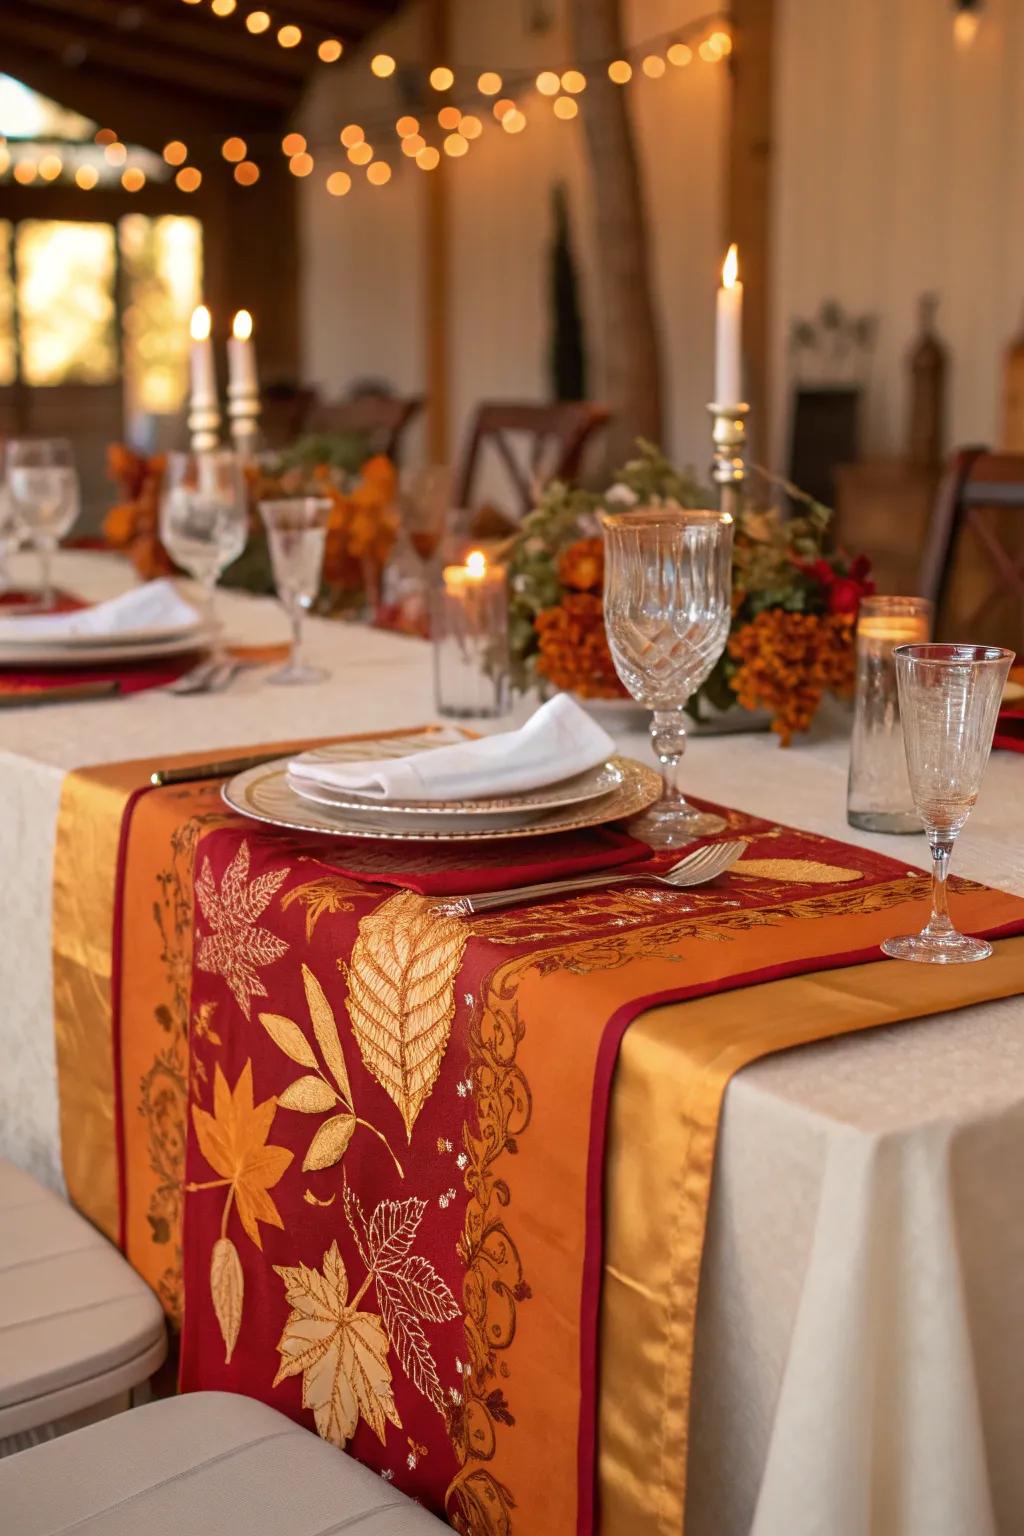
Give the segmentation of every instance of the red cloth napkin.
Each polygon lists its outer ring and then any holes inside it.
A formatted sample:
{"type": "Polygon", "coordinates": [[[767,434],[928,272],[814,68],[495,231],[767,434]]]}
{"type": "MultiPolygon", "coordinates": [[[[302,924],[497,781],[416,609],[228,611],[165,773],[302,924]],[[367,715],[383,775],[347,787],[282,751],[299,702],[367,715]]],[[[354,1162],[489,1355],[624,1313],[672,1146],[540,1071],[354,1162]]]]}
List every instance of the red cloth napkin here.
{"type": "Polygon", "coordinates": [[[410,842],[375,842],[358,840],[316,839],[316,857],[341,873],[363,883],[394,885],[428,896],[480,893],[611,868],[650,859],[650,847],[611,826],[532,839],[483,841],[476,844],[433,845],[410,842]]]}
{"type": "MultiPolygon", "coordinates": [[[[13,608],[30,607],[40,612],[44,611],[41,607],[41,596],[39,592],[29,589],[10,588],[0,593],[0,608],[13,608]]],[[[54,600],[45,611],[55,613],[75,611],[89,605],[75,595],[59,589],[54,595],[54,600]]]]}
{"type": "Polygon", "coordinates": [[[198,652],[172,658],[103,667],[50,668],[29,671],[22,669],[0,670],[0,696],[45,692],[88,683],[119,682],[121,693],[126,694],[164,686],[176,679],[197,662],[198,652]]]}

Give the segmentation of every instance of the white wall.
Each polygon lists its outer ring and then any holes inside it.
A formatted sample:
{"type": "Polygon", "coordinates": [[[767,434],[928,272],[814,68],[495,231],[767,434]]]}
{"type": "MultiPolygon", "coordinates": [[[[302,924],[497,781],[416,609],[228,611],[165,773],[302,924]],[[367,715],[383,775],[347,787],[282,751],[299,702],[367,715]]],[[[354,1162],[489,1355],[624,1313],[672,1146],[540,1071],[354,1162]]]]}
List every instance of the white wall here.
{"type": "MultiPolygon", "coordinates": [[[[369,77],[365,57],[324,72],[305,107],[302,126],[317,154],[317,169],[301,191],[304,262],[303,329],[305,373],[332,394],[361,374],[384,375],[404,391],[424,388],[423,194],[426,175],[399,154],[392,124],[402,109],[390,84],[369,77]],[[342,154],[317,153],[351,117],[368,124],[371,114],[381,130],[374,136],[396,170],[392,182],[376,191],[356,171],[350,196],[333,200],[322,187],[326,171],[346,164],[342,154]]],[[[462,439],[470,412],[481,397],[546,397],[549,391],[546,359],[550,321],[546,283],[552,185],[567,183],[586,319],[592,398],[601,396],[601,368],[588,208],[589,178],[580,124],[556,121],[549,104],[533,92],[521,101],[530,123],[521,135],[507,136],[487,113],[484,133],[467,156],[449,167],[449,196],[453,453],[462,439]]],[[[703,466],[708,457],[705,402],[711,395],[713,297],[721,251],[721,176],[727,91],[726,68],[695,61],[655,82],[638,75],[626,90],[635,118],[650,218],[656,302],[663,323],[668,449],[703,466]]],[[[566,67],[572,62],[562,23],[540,38],[523,32],[525,5],[504,0],[453,0],[451,66],[473,79],[483,67],[566,67]]],[[[706,0],[625,0],[630,40],[645,41],[708,11],[706,0]]],[[[390,50],[400,62],[426,58],[415,10],[375,36],[371,51],[390,50]]]]}
{"type": "MultiPolygon", "coordinates": [[[[781,403],[787,376],[786,333],[792,315],[813,313],[824,298],[836,298],[854,312],[875,312],[881,326],[866,415],[865,446],[869,452],[898,453],[904,444],[907,400],[905,357],[915,331],[917,297],[930,288],[942,297],[938,326],[953,355],[947,445],[995,438],[1001,352],[1020,327],[1024,298],[1024,11],[1020,0],[985,0],[982,27],[970,52],[954,49],[950,0],[778,0],[774,224],[774,398],[781,403]]],[[[777,410],[775,440],[781,449],[786,424],[777,410]]]]}

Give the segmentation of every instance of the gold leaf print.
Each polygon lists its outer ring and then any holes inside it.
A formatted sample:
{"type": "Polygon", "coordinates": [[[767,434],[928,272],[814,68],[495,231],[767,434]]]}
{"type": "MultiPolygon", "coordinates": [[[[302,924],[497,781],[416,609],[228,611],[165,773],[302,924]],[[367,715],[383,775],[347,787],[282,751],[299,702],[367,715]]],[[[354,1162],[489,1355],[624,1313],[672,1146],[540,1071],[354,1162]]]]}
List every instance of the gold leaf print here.
{"type": "Polygon", "coordinates": [[[333,1011],[319,982],[308,966],[303,962],[302,971],[307,1004],[316,1037],[325,1061],[337,1084],[342,1098],[351,1105],[351,1087],[333,1011]]]}
{"type": "Polygon", "coordinates": [[[260,1013],[259,1018],[264,1028],[281,1050],[292,1060],[301,1065],[316,1069],[318,1064],[311,1046],[299,1027],[291,1020],[276,1014],[260,1013]]]}
{"type": "Polygon", "coordinates": [[[226,1348],[225,1363],[230,1363],[239,1332],[242,1316],[244,1292],[244,1277],[238,1253],[232,1240],[222,1236],[214,1245],[211,1256],[210,1285],[214,1310],[226,1348]]]}
{"type": "Polygon", "coordinates": [[[743,860],[733,866],[732,873],[788,883],[827,884],[849,883],[863,878],[862,872],[854,869],[828,865],[810,860],[771,859],[759,860],[743,860]]]}
{"type": "Polygon", "coordinates": [[[199,937],[197,963],[200,969],[224,977],[246,1019],[250,1017],[253,998],[268,995],[260,974],[262,968],[281,958],[287,952],[288,944],[258,922],[289,871],[287,867],[249,879],[250,857],[248,842],[243,840],[223,876],[218,890],[209,858],[205,858],[194,888],[202,916],[211,931],[199,937]]]}
{"type": "Polygon", "coordinates": [[[428,900],[412,892],[402,890],[361,920],[348,971],[347,1008],[364,1063],[398,1107],[410,1141],[414,1123],[435,1082],[442,1063],[455,1010],[454,984],[463,955],[467,930],[458,920],[439,915],[428,900]]]}
{"type": "Polygon", "coordinates": [[[331,1087],[319,1075],[307,1075],[296,1080],[278,1096],[278,1104],[280,1108],[295,1110],[305,1113],[322,1113],[332,1109],[337,1101],[337,1096],[331,1087]]]}
{"type": "Polygon", "coordinates": [[[277,1346],[281,1362],[273,1384],[302,1373],[302,1406],[312,1411],[321,1437],[342,1448],[354,1433],[361,1416],[384,1445],[387,1422],[402,1428],[394,1399],[387,1338],[378,1315],[357,1310],[370,1281],[369,1275],[361,1290],[349,1302],[347,1274],[336,1241],[324,1256],[322,1272],[305,1266],[273,1266],[285,1285],[285,1292],[291,1311],[277,1346]]]}
{"type": "Polygon", "coordinates": [[[357,1123],[355,1115],[350,1112],[345,1112],[326,1121],[321,1125],[314,1136],[302,1165],[304,1171],[316,1171],[331,1167],[341,1160],[349,1144],[357,1123]]]}
{"type": "Polygon", "coordinates": [[[269,1190],[277,1184],[294,1157],[290,1150],[266,1142],[277,1107],[274,1097],[254,1106],[252,1066],[248,1059],[231,1091],[218,1063],[215,1069],[213,1116],[194,1104],[191,1113],[201,1153],[221,1178],[188,1186],[190,1192],[198,1189],[228,1186],[229,1196],[224,1215],[225,1225],[232,1199],[247,1235],[262,1250],[259,1221],[283,1229],[283,1221],[269,1190]]]}
{"type": "Polygon", "coordinates": [[[373,893],[363,886],[342,876],[324,876],[294,888],[282,898],[282,909],[286,910],[297,901],[306,909],[305,925],[307,941],[312,939],[319,918],[323,915],[354,910],[354,897],[370,898],[373,893]]]}

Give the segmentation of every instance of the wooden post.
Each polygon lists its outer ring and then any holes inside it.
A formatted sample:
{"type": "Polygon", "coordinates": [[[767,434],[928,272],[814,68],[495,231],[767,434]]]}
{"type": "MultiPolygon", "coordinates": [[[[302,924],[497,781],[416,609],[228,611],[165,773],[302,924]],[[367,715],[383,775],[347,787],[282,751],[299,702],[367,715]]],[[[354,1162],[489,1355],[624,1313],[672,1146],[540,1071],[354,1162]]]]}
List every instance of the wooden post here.
{"type": "Polygon", "coordinates": [[[769,370],[770,328],[770,297],[773,46],[775,0],[734,0],[732,7],[734,50],[730,58],[732,94],[727,157],[726,228],[723,247],[734,240],[739,246],[744,293],[744,353],[747,399],[752,406],[749,427],[752,460],[762,460],[771,441],[769,370]]]}
{"type": "MultiPolygon", "coordinates": [[[[451,453],[450,431],[449,306],[449,168],[446,156],[442,155],[440,165],[425,176],[424,204],[425,286],[425,353],[427,396],[426,434],[429,462],[447,464],[451,453]]],[[[449,0],[429,0],[424,33],[431,66],[447,62],[450,36],[449,19],[449,0]]]]}

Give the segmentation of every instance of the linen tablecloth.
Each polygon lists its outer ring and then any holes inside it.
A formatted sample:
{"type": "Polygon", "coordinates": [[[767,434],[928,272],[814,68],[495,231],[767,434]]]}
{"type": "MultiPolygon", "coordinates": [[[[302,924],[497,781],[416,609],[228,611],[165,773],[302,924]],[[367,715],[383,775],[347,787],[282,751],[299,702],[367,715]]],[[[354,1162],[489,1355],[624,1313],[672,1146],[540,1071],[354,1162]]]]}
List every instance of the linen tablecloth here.
{"type": "MultiPolygon", "coordinates": [[[[1017,1000],[883,1032],[873,1039],[806,1049],[750,1069],[733,1083],[725,1103],[699,1317],[688,1531],[798,1533],[935,1530],[941,1536],[1016,1529],[1024,1503],[1024,1471],[1017,1451],[1022,1409],[1012,1363],[1024,1347],[1024,1269],[1014,1171],[1024,1151],[1024,1011],[1017,1000]],[[862,1264],[843,1262],[830,1237],[834,1228],[855,1244],[857,1232],[873,1234],[862,1264]],[[883,1143],[890,1162],[872,1177],[848,1178],[843,1168],[874,1170],[883,1143]],[[925,1285],[932,1305],[912,1306],[911,1284],[925,1285]],[[841,1314],[832,1301],[836,1272],[847,1287],[841,1314]],[[943,1283],[952,1266],[959,1266],[958,1286],[943,1283]],[[888,1418],[875,1412],[874,1402],[892,1403],[888,1418]]],[[[428,652],[414,642],[312,624],[312,648],[335,668],[331,683],[272,699],[250,678],[225,698],[171,701],[153,696],[0,719],[5,940],[0,970],[7,1006],[2,1032],[8,1063],[0,1125],[5,1152],[56,1177],[47,918],[54,824],[62,772],[84,762],[320,731],[376,729],[414,718],[429,692],[428,652]]],[[[693,743],[686,759],[693,791],[721,795],[823,833],[841,829],[846,753],[842,737],[822,735],[786,754],[764,737],[693,743]]],[[[1022,891],[1020,757],[994,759],[957,857],[959,872],[1022,891]]],[[[127,572],[98,556],[62,560],[61,583],[100,597],[127,580],[127,572]]],[[[269,604],[228,599],[231,620],[266,638],[269,604]]],[[[851,839],[923,865],[921,840],[875,838],[844,832],[851,839]]]]}

